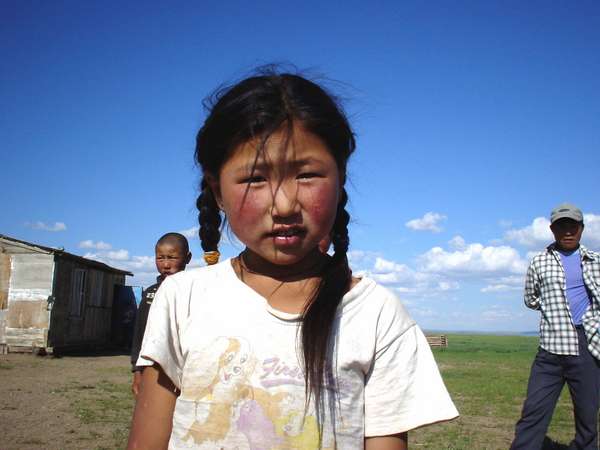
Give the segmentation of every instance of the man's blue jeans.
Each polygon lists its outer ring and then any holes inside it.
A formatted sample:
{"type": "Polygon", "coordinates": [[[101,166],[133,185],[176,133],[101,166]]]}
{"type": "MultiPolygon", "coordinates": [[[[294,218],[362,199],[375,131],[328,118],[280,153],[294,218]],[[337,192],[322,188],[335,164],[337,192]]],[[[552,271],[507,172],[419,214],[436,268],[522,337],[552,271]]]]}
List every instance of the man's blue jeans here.
{"type": "Polygon", "coordinates": [[[574,407],[575,429],[575,437],[568,448],[580,450],[598,450],[597,421],[600,398],[600,364],[588,351],[587,342],[583,328],[577,327],[579,343],[579,356],[572,356],[552,354],[540,348],[532,365],[526,397],[521,418],[517,423],[515,437],[510,450],[537,450],[542,448],[542,444],[556,404],[565,382],[569,388],[574,407]]]}

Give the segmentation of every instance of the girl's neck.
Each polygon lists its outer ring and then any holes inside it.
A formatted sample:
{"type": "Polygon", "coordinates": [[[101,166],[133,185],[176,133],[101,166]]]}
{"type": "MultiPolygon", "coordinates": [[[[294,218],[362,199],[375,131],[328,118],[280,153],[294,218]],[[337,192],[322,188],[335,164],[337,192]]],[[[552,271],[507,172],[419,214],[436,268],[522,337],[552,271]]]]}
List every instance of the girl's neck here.
{"type": "Polygon", "coordinates": [[[308,300],[313,296],[319,284],[323,269],[329,258],[317,250],[293,265],[277,265],[265,260],[246,248],[233,262],[234,269],[239,279],[263,297],[273,308],[287,313],[298,314],[302,313],[308,300]]]}
{"type": "Polygon", "coordinates": [[[239,263],[241,271],[247,272],[247,273],[266,277],[283,282],[299,281],[309,278],[319,277],[323,269],[329,258],[329,256],[322,254],[317,247],[296,264],[287,265],[275,264],[263,258],[247,248],[239,255],[239,263]]]}

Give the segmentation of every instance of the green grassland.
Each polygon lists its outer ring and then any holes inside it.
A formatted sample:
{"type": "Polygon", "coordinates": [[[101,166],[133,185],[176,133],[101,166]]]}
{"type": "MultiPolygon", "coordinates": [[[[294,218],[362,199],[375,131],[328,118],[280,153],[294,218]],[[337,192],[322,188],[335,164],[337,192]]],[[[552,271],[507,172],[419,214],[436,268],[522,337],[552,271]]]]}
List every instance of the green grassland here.
{"type": "MultiPolygon", "coordinates": [[[[81,430],[70,430],[66,432],[72,434],[71,441],[78,442],[87,441],[86,447],[95,450],[124,449],[126,447],[134,402],[130,388],[130,371],[128,366],[119,371],[124,381],[117,383],[103,380],[96,384],[92,385],[80,383],[71,383],[56,394],[62,393],[70,400],[71,406],[82,424],[81,430]],[[95,441],[102,436],[103,444],[98,445],[95,441]]],[[[115,368],[110,368],[103,371],[110,372],[115,372],[115,368]]]]}
{"type": "MultiPolygon", "coordinates": [[[[410,448],[441,449],[469,449],[484,450],[508,449],[514,433],[514,426],[519,417],[526,390],[530,367],[537,349],[538,337],[517,336],[468,335],[448,335],[449,344],[447,348],[434,350],[435,357],[447,387],[461,415],[459,419],[448,423],[435,425],[417,430],[409,435],[410,448]]],[[[555,411],[548,433],[547,448],[560,449],[570,442],[574,432],[572,405],[568,391],[565,387],[555,411]]]]}

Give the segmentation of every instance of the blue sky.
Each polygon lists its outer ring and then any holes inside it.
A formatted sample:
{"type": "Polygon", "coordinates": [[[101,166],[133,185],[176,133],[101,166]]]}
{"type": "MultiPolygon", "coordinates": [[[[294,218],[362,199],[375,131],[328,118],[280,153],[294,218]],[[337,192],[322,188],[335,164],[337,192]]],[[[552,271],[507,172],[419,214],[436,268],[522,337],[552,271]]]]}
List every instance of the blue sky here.
{"type": "MultiPolygon", "coordinates": [[[[398,292],[417,321],[426,329],[498,331],[536,330],[538,317],[522,304],[523,274],[530,258],[550,241],[547,218],[552,207],[565,200],[578,204],[586,214],[585,244],[600,251],[600,3],[594,1],[566,2],[366,2],[304,2],[291,7],[275,2],[171,2],[40,2],[3,0],[0,4],[0,118],[2,179],[0,233],[98,259],[136,273],[130,284],[148,286],[155,274],[152,253],[155,240],[166,231],[185,231],[192,235],[196,224],[195,200],[199,175],[193,161],[194,137],[205,115],[201,101],[219,85],[237,80],[259,64],[288,61],[342,96],[357,134],[358,150],[350,165],[351,263],[356,272],[369,274],[398,292]]],[[[201,255],[198,239],[190,240],[196,266],[201,255]]],[[[226,243],[223,254],[233,256],[240,248],[226,243]]]]}

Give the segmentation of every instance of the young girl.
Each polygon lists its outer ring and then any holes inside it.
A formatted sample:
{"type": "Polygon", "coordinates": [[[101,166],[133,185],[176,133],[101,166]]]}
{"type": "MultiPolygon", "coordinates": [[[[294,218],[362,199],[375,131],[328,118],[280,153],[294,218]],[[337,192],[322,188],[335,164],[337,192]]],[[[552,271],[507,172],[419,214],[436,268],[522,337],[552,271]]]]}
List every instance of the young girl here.
{"type": "Polygon", "coordinates": [[[239,256],[201,269],[179,273],[165,280],[155,298],[138,362],[146,366],[131,429],[128,449],[202,449],[407,449],[407,430],[457,417],[456,410],[444,386],[425,337],[394,295],[370,279],[352,277],[346,254],[349,243],[345,185],[347,160],[356,146],[353,133],[340,107],[320,86],[297,75],[269,73],[251,77],[218,94],[197,137],[196,157],[203,174],[198,204],[201,242],[208,262],[216,263],[222,213],[245,248],[239,256]],[[323,251],[331,241],[333,256],[323,251]]]}

